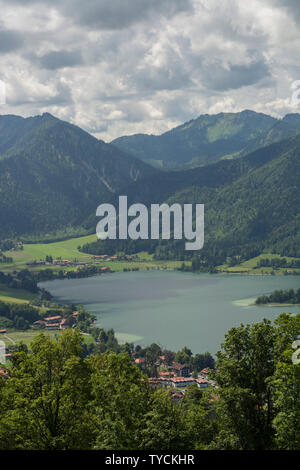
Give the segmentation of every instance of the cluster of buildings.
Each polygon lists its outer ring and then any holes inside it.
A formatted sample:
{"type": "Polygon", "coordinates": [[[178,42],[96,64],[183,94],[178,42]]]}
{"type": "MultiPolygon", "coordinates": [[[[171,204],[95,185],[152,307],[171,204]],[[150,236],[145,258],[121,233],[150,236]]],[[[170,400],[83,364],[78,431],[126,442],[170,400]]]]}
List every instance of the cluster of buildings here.
{"type": "Polygon", "coordinates": [[[39,320],[34,322],[33,325],[34,328],[39,328],[47,330],[64,330],[71,327],[79,313],[78,312],[74,312],[70,317],[66,318],[62,318],[62,316],[61,315],[57,315],[49,317],[44,318],[43,320],[39,320]],[[71,318],[74,319],[72,323],[71,318]]]}
{"type": "MultiPolygon", "coordinates": [[[[152,388],[156,388],[160,387],[167,388],[183,389],[191,385],[196,384],[199,388],[204,389],[209,386],[215,387],[215,382],[209,379],[210,368],[206,368],[199,372],[197,378],[192,377],[188,365],[173,362],[167,371],[159,371],[157,377],[150,377],[149,382],[152,388]]],[[[146,363],[146,358],[135,358],[135,364],[139,366],[146,363]]],[[[159,360],[163,362],[163,356],[161,356],[159,360]]]]}
{"type": "MultiPolygon", "coordinates": [[[[51,261],[37,260],[26,263],[27,267],[50,266],[73,267],[84,267],[92,265],[90,261],[74,261],[67,259],[56,258],[51,261]]],[[[108,255],[101,255],[99,256],[93,256],[94,262],[93,264],[100,264],[100,261],[114,261],[118,258],[116,256],[108,257],[108,255]]],[[[99,270],[102,272],[111,272],[111,268],[104,266],[99,270]]]]}
{"type": "Polygon", "coordinates": [[[167,377],[158,375],[160,377],[150,378],[149,379],[150,384],[153,388],[160,387],[168,388],[172,387],[180,389],[185,388],[191,385],[196,384],[200,389],[208,388],[209,384],[208,380],[202,378],[184,377],[167,377]]]}
{"type": "Polygon", "coordinates": [[[52,262],[43,260],[37,260],[26,263],[26,265],[31,267],[36,266],[60,266],[64,267],[69,266],[86,266],[90,264],[89,262],[86,262],[72,261],[68,259],[63,259],[59,258],[57,259],[53,259],[53,261],[52,262]]]}

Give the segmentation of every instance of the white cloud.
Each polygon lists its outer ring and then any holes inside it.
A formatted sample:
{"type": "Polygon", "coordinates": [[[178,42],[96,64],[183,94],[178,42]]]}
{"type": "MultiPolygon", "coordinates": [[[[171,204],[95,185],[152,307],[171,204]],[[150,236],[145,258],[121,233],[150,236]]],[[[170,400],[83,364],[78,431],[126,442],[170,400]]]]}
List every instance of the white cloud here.
{"type": "Polygon", "coordinates": [[[27,116],[47,111],[78,125],[108,141],[121,135],[141,132],[159,133],[201,114],[241,110],[247,108],[280,116],[288,112],[297,111],[291,102],[291,82],[300,78],[298,60],[300,45],[300,33],[296,20],[299,13],[298,2],[276,0],[220,1],[214,0],[118,0],[111,2],[91,0],[84,2],[65,0],[60,1],[16,0],[5,2],[0,0],[2,14],[0,28],[3,40],[0,46],[0,79],[7,84],[7,104],[0,108],[0,113],[13,113],[27,116]]]}

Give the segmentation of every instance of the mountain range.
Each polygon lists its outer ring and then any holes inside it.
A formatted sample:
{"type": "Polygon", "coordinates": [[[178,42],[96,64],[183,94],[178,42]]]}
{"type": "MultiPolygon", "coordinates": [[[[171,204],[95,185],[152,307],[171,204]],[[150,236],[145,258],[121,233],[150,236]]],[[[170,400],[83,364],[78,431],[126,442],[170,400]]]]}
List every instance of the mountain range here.
{"type": "Polygon", "coordinates": [[[121,137],[110,142],[120,149],[158,168],[173,169],[179,169],[199,166],[209,164],[224,159],[233,159],[247,154],[254,150],[290,137],[297,134],[300,130],[300,114],[287,114],[282,120],[260,113],[248,110],[237,113],[220,113],[216,115],[202,115],[197,118],[157,136],[155,135],[139,134],[121,137]]]}
{"type": "Polygon", "coordinates": [[[58,119],[47,113],[40,116],[25,119],[17,116],[0,116],[0,236],[11,236],[23,234],[53,232],[67,226],[77,226],[83,223],[86,217],[102,202],[106,202],[117,190],[133,181],[156,171],[140,160],[126,154],[122,151],[93,137],[78,127],[58,119]]]}
{"type": "MultiPolygon", "coordinates": [[[[27,119],[16,116],[0,116],[0,237],[25,236],[57,232],[67,226],[75,230],[82,229],[91,232],[95,230],[95,210],[100,203],[113,201],[121,194],[127,194],[130,202],[142,202],[148,205],[155,202],[205,203],[205,246],[224,254],[269,250],[291,256],[300,256],[300,193],[299,189],[300,173],[300,114],[291,114],[280,120],[246,110],[230,117],[233,126],[230,131],[229,114],[199,117],[199,122],[215,122],[214,130],[221,120],[227,122],[227,138],[221,138],[213,140],[212,149],[220,145],[218,157],[211,151],[212,158],[209,164],[181,170],[158,170],[143,161],[144,157],[140,158],[95,138],[76,126],[60,120],[48,114],[27,119]],[[253,123],[248,136],[245,125],[249,120],[253,123]],[[220,142],[227,142],[223,157],[220,142]],[[227,152],[230,146],[233,153],[229,159],[227,152]],[[257,117],[256,128],[254,122],[257,117]]],[[[180,127],[186,139],[186,153],[182,150],[182,161],[185,166],[186,154],[195,146],[196,137],[190,145],[186,132],[196,135],[196,128],[193,122],[180,127]]]]}

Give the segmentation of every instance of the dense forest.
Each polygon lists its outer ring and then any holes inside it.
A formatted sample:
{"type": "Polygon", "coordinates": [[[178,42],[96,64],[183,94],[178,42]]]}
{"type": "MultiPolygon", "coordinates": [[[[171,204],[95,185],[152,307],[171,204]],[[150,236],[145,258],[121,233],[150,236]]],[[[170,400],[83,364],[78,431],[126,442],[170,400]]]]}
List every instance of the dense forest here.
{"type": "MultiPolygon", "coordinates": [[[[205,240],[204,247],[199,254],[195,253],[211,265],[223,264],[227,258],[244,260],[266,251],[296,258],[300,257],[299,213],[300,195],[298,182],[300,177],[300,134],[292,138],[258,150],[239,159],[223,161],[191,170],[171,172],[161,172],[153,177],[149,176],[129,186],[126,191],[130,203],[139,202],[149,206],[153,203],[167,202],[170,206],[174,203],[185,204],[205,203],[205,240]]],[[[184,260],[186,256],[190,258],[194,255],[184,250],[184,240],[154,242],[145,240],[138,240],[134,242],[128,240],[128,251],[137,252],[140,246],[159,258],[168,258],[184,260]]],[[[107,249],[119,251],[126,251],[126,243],[122,241],[107,242],[99,241],[89,246],[82,246],[81,250],[89,253],[100,254],[107,249]]],[[[95,217],[93,226],[97,226],[95,217]]]]}
{"type": "Polygon", "coordinates": [[[13,328],[20,330],[24,330],[29,329],[32,323],[40,319],[39,310],[33,306],[26,304],[11,304],[5,303],[0,301],[0,329],[4,329],[13,328]]]}
{"type": "Polygon", "coordinates": [[[64,230],[70,236],[80,228],[84,231],[85,220],[96,211],[97,206],[102,202],[107,202],[115,192],[144,175],[153,173],[155,170],[134,157],[129,156],[115,147],[98,140],[79,128],[46,113],[42,115],[26,119],[16,116],[0,116],[0,221],[0,237],[15,237],[19,235],[31,235],[35,237],[64,230]]]}
{"type": "Polygon", "coordinates": [[[288,260],[285,258],[275,258],[275,257],[271,259],[267,258],[260,258],[260,259],[257,264],[257,267],[271,267],[275,269],[278,268],[299,268],[300,266],[300,260],[298,259],[294,259],[288,260]]]}
{"type": "MultiPolygon", "coordinates": [[[[261,254],[264,250],[295,258],[300,257],[299,212],[300,195],[299,186],[300,121],[299,115],[287,115],[282,121],[249,111],[230,115],[204,116],[169,133],[172,139],[182,138],[179,148],[196,149],[203,136],[203,131],[208,136],[207,145],[222,147],[224,143],[237,149],[237,154],[213,163],[210,158],[205,166],[179,171],[159,171],[112,145],[99,141],[77,127],[62,121],[48,114],[25,119],[14,116],[0,116],[0,190],[2,195],[0,206],[1,228],[3,237],[22,235],[24,239],[40,240],[46,236],[47,240],[74,234],[95,232],[97,220],[95,214],[97,206],[105,201],[117,204],[119,194],[128,194],[128,203],[139,202],[148,206],[153,203],[205,203],[205,244],[200,258],[212,266],[225,262],[228,257],[232,260],[247,259],[254,253],[261,254]],[[245,131],[249,138],[244,149],[245,139],[245,131]]],[[[96,254],[117,252],[134,253],[139,250],[149,251],[159,259],[163,257],[184,260],[193,256],[184,251],[184,242],[138,240],[132,243],[116,242],[112,244],[101,242],[81,247],[82,251],[96,254]]],[[[185,153],[181,150],[182,159],[185,153]]]]}
{"type": "MultiPolygon", "coordinates": [[[[131,361],[129,352],[116,353],[108,348],[105,352],[97,352],[87,356],[82,347],[82,337],[78,331],[66,331],[56,340],[40,335],[32,342],[30,351],[22,345],[12,356],[12,367],[0,377],[0,449],[70,450],[75,449],[138,450],[171,450],[216,449],[225,450],[300,449],[300,417],[299,413],[300,365],[292,362],[292,344],[300,332],[300,315],[281,314],[273,325],[268,319],[252,325],[243,325],[233,328],[226,334],[222,349],[217,354],[215,378],[218,388],[202,390],[194,386],[188,387],[180,403],[173,402],[170,391],[160,388],[154,389],[149,386],[147,376],[131,361]]],[[[113,335],[100,331],[102,338],[106,333],[106,342],[114,347],[113,335]]],[[[189,355],[189,350],[184,350],[178,355],[189,355]]],[[[147,351],[150,358],[153,352],[151,348],[147,351]]]]}
{"type": "Polygon", "coordinates": [[[292,289],[284,290],[276,290],[268,296],[264,295],[265,296],[261,296],[256,299],[256,304],[281,303],[295,304],[299,304],[300,306],[300,288],[296,290],[292,289]]]}

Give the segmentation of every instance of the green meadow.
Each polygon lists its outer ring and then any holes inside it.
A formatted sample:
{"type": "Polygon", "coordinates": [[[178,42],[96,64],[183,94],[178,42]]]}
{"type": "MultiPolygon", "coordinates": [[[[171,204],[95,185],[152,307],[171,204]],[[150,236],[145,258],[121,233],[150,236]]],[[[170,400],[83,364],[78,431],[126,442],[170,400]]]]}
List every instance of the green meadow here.
{"type": "MultiPolygon", "coordinates": [[[[79,252],[77,247],[86,243],[92,242],[96,240],[96,235],[91,235],[52,243],[24,244],[24,250],[11,251],[4,253],[7,256],[13,257],[14,262],[10,264],[0,264],[0,270],[5,271],[12,271],[16,269],[22,269],[27,268],[26,263],[34,261],[45,260],[47,255],[56,258],[60,257],[64,259],[83,261],[89,261],[92,259],[91,255],[79,252]]],[[[34,270],[37,270],[35,266],[34,270]]]]}
{"type": "Polygon", "coordinates": [[[2,301],[8,303],[28,303],[36,297],[35,294],[33,294],[28,291],[27,291],[20,289],[15,289],[7,287],[7,286],[0,283],[0,301],[2,301]]]}
{"type": "MultiPolygon", "coordinates": [[[[46,337],[55,338],[59,337],[63,332],[59,330],[48,331],[44,330],[38,330],[30,329],[25,331],[17,330],[8,330],[7,334],[0,334],[0,338],[5,344],[7,346],[22,342],[28,346],[30,345],[31,341],[35,338],[40,334],[43,333],[46,337]]],[[[85,334],[82,335],[84,343],[88,344],[90,343],[94,343],[95,341],[92,336],[85,334]]]]}
{"type": "MultiPolygon", "coordinates": [[[[238,273],[243,272],[253,274],[270,274],[274,271],[278,275],[283,275],[287,268],[280,268],[274,269],[271,267],[257,267],[257,263],[258,263],[260,259],[265,258],[273,259],[284,258],[288,261],[290,261],[293,259],[299,259],[297,258],[293,258],[285,256],[283,257],[277,254],[269,253],[262,253],[260,255],[250,259],[238,265],[231,267],[226,264],[222,265],[218,267],[219,270],[231,273],[238,273]]],[[[296,272],[300,274],[300,269],[292,269],[296,272]]]]}
{"type": "MultiPolygon", "coordinates": [[[[8,272],[12,272],[16,270],[27,269],[33,271],[37,271],[50,268],[56,271],[62,270],[76,270],[77,267],[62,268],[61,266],[27,266],[27,263],[35,261],[45,260],[47,255],[55,258],[59,257],[73,261],[94,263],[93,256],[89,254],[79,252],[77,247],[96,240],[96,234],[92,235],[51,243],[23,244],[24,250],[10,251],[4,253],[6,256],[13,257],[13,263],[0,265],[0,271],[8,272]]],[[[140,252],[134,261],[101,261],[99,265],[107,266],[114,271],[122,271],[125,269],[175,269],[181,266],[182,262],[178,261],[153,260],[153,255],[150,255],[146,252],[140,252]]]]}

